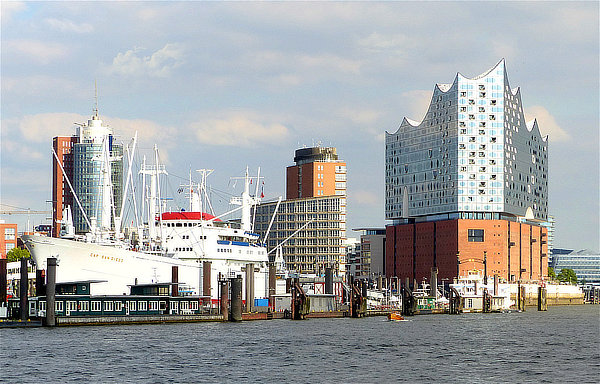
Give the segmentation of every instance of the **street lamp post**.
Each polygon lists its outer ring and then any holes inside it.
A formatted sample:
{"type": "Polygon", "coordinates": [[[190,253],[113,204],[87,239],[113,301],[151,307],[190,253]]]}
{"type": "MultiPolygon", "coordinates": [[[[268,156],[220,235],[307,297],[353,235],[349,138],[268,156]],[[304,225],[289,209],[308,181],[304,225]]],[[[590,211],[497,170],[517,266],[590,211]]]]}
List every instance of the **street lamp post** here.
{"type": "Polygon", "coordinates": [[[456,255],[457,259],[457,279],[456,277],[457,284],[459,279],[460,273],[460,251],[457,251],[456,255]]]}
{"type": "Polygon", "coordinates": [[[487,286],[487,251],[484,251],[484,261],[483,259],[484,267],[484,285],[487,286]]]}

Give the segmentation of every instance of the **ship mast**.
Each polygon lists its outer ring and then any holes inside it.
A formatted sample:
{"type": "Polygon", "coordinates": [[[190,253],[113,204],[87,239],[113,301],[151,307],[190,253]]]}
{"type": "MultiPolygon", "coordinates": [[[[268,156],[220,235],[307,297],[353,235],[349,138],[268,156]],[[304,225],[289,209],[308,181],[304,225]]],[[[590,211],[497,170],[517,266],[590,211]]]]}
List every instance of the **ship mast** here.
{"type": "MultiPolygon", "coordinates": [[[[157,239],[156,228],[156,213],[161,211],[159,198],[159,193],[158,189],[159,185],[158,176],[161,174],[167,174],[164,165],[159,165],[157,161],[155,165],[147,165],[144,157],[144,161],[142,168],[139,172],[141,174],[150,176],[150,192],[146,191],[146,195],[148,202],[148,221],[149,239],[152,241],[157,239]]],[[[157,151],[156,145],[154,150],[157,151]]],[[[145,183],[145,176],[144,178],[144,185],[145,183]]]]}

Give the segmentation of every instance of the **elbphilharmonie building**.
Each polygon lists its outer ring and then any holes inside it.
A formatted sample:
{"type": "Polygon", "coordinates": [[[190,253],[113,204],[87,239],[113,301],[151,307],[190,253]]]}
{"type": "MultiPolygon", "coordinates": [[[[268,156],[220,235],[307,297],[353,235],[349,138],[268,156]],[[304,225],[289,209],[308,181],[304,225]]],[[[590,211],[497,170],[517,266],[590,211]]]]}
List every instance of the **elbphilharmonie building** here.
{"type": "Polygon", "coordinates": [[[449,279],[475,274],[500,277],[504,281],[542,280],[547,278],[547,229],[542,225],[548,218],[548,140],[541,135],[536,120],[525,121],[520,88],[510,87],[504,60],[500,60],[494,67],[478,76],[470,78],[457,73],[452,83],[435,85],[432,97],[424,118],[420,122],[404,118],[396,132],[386,133],[385,148],[385,215],[392,223],[386,227],[386,257],[385,274],[389,277],[396,276],[413,281],[429,277],[432,268],[439,269],[439,277],[449,279]]]}

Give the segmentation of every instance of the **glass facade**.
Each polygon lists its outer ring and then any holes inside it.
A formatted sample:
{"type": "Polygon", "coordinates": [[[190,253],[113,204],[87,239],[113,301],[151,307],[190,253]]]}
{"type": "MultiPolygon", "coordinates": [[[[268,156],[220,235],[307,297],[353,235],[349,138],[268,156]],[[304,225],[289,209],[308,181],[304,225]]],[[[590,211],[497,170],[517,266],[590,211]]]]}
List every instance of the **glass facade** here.
{"type": "Polygon", "coordinates": [[[491,70],[474,78],[466,78],[459,73],[452,84],[439,84],[435,86],[431,102],[426,115],[420,123],[405,118],[396,133],[386,133],[386,219],[395,219],[426,216],[456,212],[477,212],[506,213],[517,216],[530,216],[535,219],[545,220],[547,215],[547,140],[541,136],[536,122],[525,123],[519,88],[513,91],[509,86],[503,59],[491,70]]]}
{"type": "MultiPolygon", "coordinates": [[[[102,144],[97,144],[84,142],[75,144],[74,149],[74,166],[73,170],[74,184],[74,189],[88,218],[96,217],[98,223],[102,223],[103,217],[102,202],[104,198],[103,193],[103,177],[102,144]]],[[[123,180],[123,164],[122,159],[123,149],[122,144],[111,144],[110,156],[119,160],[111,161],[111,181],[113,186],[112,191],[113,196],[108,197],[114,203],[116,215],[119,215],[122,200],[123,180]]],[[[89,231],[88,225],[79,209],[73,209],[73,219],[75,227],[77,233],[84,233],[89,231]]]]}

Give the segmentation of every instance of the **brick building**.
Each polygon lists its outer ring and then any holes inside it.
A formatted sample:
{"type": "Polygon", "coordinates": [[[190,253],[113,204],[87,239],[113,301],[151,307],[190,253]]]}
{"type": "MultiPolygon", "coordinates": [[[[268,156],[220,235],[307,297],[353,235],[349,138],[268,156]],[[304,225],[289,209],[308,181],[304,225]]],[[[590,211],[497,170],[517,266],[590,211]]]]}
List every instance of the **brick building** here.
{"type": "Polygon", "coordinates": [[[8,251],[12,249],[17,247],[17,224],[10,224],[4,223],[4,221],[0,219],[0,258],[5,259],[8,251]]]}
{"type": "Polygon", "coordinates": [[[57,221],[62,219],[63,209],[68,206],[75,208],[73,205],[74,201],[72,192],[66,181],[65,176],[73,183],[73,153],[75,144],[79,141],[79,136],[58,136],[53,138],[53,148],[64,170],[64,174],[55,157],[52,159],[53,169],[52,196],[53,207],[52,236],[59,237],[60,225],[57,221]]]}

